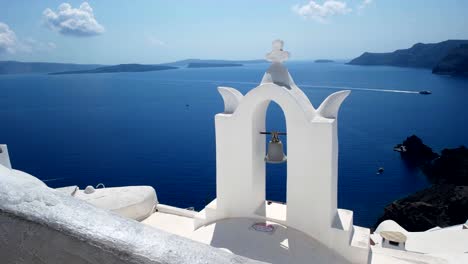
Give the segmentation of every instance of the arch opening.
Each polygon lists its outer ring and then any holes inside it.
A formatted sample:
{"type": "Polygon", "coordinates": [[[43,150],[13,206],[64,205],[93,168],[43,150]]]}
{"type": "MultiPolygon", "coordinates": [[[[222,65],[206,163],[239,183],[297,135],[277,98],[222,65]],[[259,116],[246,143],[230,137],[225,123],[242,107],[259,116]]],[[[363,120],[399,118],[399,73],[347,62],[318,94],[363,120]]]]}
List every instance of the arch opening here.
{"type": "MultiPolygon", "coordinates": [[[[286,162],[277,164],[265,163],[265,200],[286,204],[287,176],[287,160],[286,162]]],[[[287,132],[286,119],[283,111],[279,105],[271,100],[267,107],[266,114],[266,123],[265,125],[266,131],[274,131],[287,132]]],[[[281,135],[279,136],[284,148],[284,152],[287,157],[287,136],[281,135]]],[[[265,152],[268,152],[268,145],[272,135],[267,135],[265,138],[265,152]]]]}

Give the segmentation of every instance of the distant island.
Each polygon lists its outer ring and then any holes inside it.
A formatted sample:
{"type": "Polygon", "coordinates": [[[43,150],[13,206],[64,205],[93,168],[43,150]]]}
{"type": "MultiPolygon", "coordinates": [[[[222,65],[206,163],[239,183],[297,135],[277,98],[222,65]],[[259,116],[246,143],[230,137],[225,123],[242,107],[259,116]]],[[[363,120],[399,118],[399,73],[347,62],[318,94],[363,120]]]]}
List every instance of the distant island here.
{"type": "Polygon", "coordinates": [[[89,74],[106,73],[129,72],[141,72],[156,71],[176,69],[178,68],[176,67],[161,65],[153,65],[131,64],[120,64],[113,66],[100,67],[93,69],[87,70],[67,71],[48,73],[51,75],[75,74],[89,74]]]}
{"type": "Polygon", "coordinates": [[[227,64],[250,64],[267,63],[267,61],[262,59],[252,60],[220,60],[206,59],[208,60],[200,59],[185,59],[187,60],[182,60],[169,63],[165,63],[161,65],[165,65],[179,67],[187,67],[191,64],[208,64],[212,65],[214,64],[218,65],[227,64]]]}
{"type": "Polygon", "coordinates": [[[190,68],[219,67],[233,67],[242,66],[246,64],[266,63],[266,60],[212,60],[190,59],[167,63],[146,65],[140,64],[127,64],[111,65],[89,64],[59,63],[37,62],[0,61],[0,75],[11,74],[36,74],[40,73],[53,75],[72,74],[99,73],[126,72],[141,72],[167,70],[181,68],[185,67],[190,68]]]}
{"type": "Polygon", "coordinates": [[[432,149],[424,144],[421,139],[414,135],[409,137],[401,144],[395,145],[395,150],[400,152],[402,160],[410,167],[418,168],[426,175],[432,186],[401,199],[395,201],[385,207],[383,215],[380,217],[375,226],[385,220],[391,219],[399,223],[401,226],[410,231],[424,231],[436,226],[445,227],[464,223],[468,217],[468,149],[463,146],[451,149],[444,149],[440,155],[432,151],[432,149]]]}
{"type": "Polygon", "coordinates": [[[348,64],[357,65],[383,65],[405,67],[409,67],[428,68],[433,69],[433,73],[439,74],[462,75],[466,75],[468,62],[467,49],[468,40],[448,40],[438,43],[428,44],[418,43],[407,49],[395,50],[397,51],[386,53],[373,53],[365,52],[360,56],[350,61],[348,64]]]}
{"type": "Polygon", "coordinates": [[[318,59],[313,62],[318,63],[332,63],[336,61],[325,59],[318,59]]]}
{"type": "Polygon", "coordinates": [[[235,63],[189,63],[187,66],[187,68],[200,68],[217,67],[236,67],[243,66],[243,64],[235,63]]]}
{"type": "Polygon", "coordinates": [[[397,144],[394,148],[394,150],[400,152],[401,157],[408,167],[422,167],[428,164],[435,159],[440,156],[432,150],[429,146],[425,145],[421,139],[415,135],[411,136],[406,138],[401,144],[397,144]]]}
{"type": "Polygon", "coordinates": [[[33,62],[4,61],[0,61],[0,74],[17,74],[40,73],[46,73],[62,71],[74,71],[87,70],[94,69],[105,65],[89,64],[83,64],[61,63],[33,62]]]}

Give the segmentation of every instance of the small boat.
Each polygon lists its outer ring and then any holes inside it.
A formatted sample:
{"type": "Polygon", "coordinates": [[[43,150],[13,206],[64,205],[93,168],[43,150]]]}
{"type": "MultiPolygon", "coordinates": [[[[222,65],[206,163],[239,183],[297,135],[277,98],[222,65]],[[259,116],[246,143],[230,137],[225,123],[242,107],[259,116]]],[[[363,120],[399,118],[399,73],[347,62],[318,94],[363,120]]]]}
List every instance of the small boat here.
{"type": "Polygon", "coordinates": [[[420,91],[419,94],[426,95],[432,94],[432,92],[427,90],[422,90],[424,91],[420,91]]]}
{"type": "Polygon", "coordinates": [[[384,172],[384,168],[382,167],[380,167],[377,172],[376,174],[382,174],[384,172]]]}

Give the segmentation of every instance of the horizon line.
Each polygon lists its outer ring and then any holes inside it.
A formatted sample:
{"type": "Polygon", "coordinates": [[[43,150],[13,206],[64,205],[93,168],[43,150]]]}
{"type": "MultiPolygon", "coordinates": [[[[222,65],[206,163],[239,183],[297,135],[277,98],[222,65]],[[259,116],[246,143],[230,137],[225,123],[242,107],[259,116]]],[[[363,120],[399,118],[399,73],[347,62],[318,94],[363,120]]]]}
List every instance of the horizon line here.
{"type": "MultiPolygon", "coordinates": [[[[32,61],[10,60],[0,60],[0,63],[7,62],[30,63],[40,63],[61,64],[84,65],[97,65],[101,66],[124,65],[129,64],[152,65],[163,65],[172,64],[189,60],[212,61],[240,62],[245,61],[265,61],[265,64],[269,62],[265,59],[241,59],[237,60],[225,59],[207,59],[190,58],[186,59],[182,59],[168,62],[158,63],[141,63],[137,62],[119,63],[106,64],[96,63],[86,63],[68,62],[46,61],[32,61]]],[[[320,59],[291,59],[287,62],[307,62],[319,60],[331,60],[336,62],[340,62],[352,60],[352,59],[320,59]]]]}

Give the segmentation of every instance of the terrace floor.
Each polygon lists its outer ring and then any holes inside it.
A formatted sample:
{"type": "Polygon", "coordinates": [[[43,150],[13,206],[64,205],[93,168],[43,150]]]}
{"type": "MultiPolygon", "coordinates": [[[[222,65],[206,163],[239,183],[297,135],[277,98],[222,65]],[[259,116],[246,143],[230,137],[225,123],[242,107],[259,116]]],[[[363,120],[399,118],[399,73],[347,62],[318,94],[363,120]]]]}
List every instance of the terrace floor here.
{"type": "Polygon", "coordinates": [[[339,263],[349,263],[338,255],[312,238],[297,230],[275,223],[266,221],[266,230],[261,231],[257,230],[253,227],[260,220],[247,218],[235,218],[222,220],[202,227],[193,231],[193,218],[158,212],[143,221],[144,223],[172,233],[222,249],[232,253],[253,259],[270,263],[339,263]],[[270,232],[272,228],[274,231],[270,232]]]}

